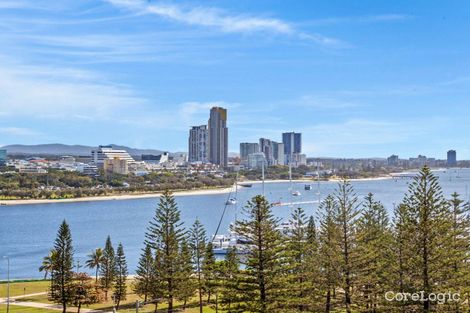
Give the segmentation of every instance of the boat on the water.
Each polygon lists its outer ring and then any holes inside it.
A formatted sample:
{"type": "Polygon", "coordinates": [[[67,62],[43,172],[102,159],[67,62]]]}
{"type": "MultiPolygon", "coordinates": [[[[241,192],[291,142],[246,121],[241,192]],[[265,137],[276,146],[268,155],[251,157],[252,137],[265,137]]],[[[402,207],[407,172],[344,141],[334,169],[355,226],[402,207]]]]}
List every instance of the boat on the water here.
{"type": "Polygon", "coordinates": [[[234,198],[230,198],[226,201],[226,205],[235,205],[237,202],[238,201],[234,198]]]}
{"type": "Polygon", "coordinates": [[[296,190],[292,192],[292,195],[295,196],[301,196],[301,195],[300,191],[296,190]]]}
{"type": "Polygon", "coordinates": [[[236,254],[244,254],[248,253],[248,249],[250,242],[249,240],[239,235],[234,232],[231,232],[227,235],[222,234],[214,236],[212,243],[214,254],[219,255],[223,255],[227,254],[229,250],[235,248],[236,254]]]}
{"type": "Polygon", "coordinates": [[[238,183],[239,186],[243,187],[247,187],[248,188],[252,187],[253,184],[249,183],[238,183]]]}
{"type": "Polygon", "coordinates": [[[309,184],[305,184],[304,186],[304,190],[312,190],[312,186],[309,184]]]}

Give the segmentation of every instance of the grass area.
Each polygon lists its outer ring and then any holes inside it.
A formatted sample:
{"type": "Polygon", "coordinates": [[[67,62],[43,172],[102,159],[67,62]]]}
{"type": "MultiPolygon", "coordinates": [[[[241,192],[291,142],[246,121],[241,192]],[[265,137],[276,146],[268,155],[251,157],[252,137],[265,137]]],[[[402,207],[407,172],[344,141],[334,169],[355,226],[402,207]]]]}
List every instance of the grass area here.
{"type": "MultiPolygon", "coordinates": [[[[31,294],[43,292],[47,292],[50,282],[43,280],[37,280],[35,281],[30,281],[14,282],[10,283],[10,292],[11,296],[19,296],[25,294],[31,294]]],[[[138,300],[142,300],[132,291],[132,283],[131,279],[128,283],[128,292],[127,299],[121,303],[119,312],[127,312],[125,313],[135,312],[135,302],[138,300]]],[[[46,294],[41,295],[22,298],[21,301],[31,302],[50,303],[46,294]]],[[[88,308],[111,311],[113,307],[112,299],[107,300],[109,301],[92,305],[86,308],[88,308]]],[[[198,313],[199,311],[196,298],[189,302],[185,311],[185,313],[198,313]]],[[[15,311],[11,309],[11,312],[39,312],[37,313],[55,312],[50,310],[43,310],[18,307],[20,308],[15,311]]],[[[154,312],[154,304],[150,304],[140,308],[139,312],[144,313],[154,312]]],[[[0,283],[0,297],[5,297],[7,287],[6,283],[0,283]]],[[[212,313],[216,311],[208,306],[204,308],[204,313],[212,313]]],[[[159,306],[159,312],[167,307],[166,303],[161,303],[159,306]]],[[[182,303],[175,301],[175,307],[181,307],[182,303]]],[[[3,312],[0,308],[0,313],[6,312],[6,306],[3,312]]]]}
{"type": "MultiPolygon", "coordinates": [[[[60,311],[44,309],[35,308],[31,308],[18,306],[10,305],[10,312],[13,313],[56,313],[60,311]]],[[[6,313],[6,305],[0,305],[0,313],[6,313]]]]}
{"type": "MultiPolygon", "coordinates": [[[[45,280],[37,280],[35,281],[28,281],[14,282],[10,283],[10,296],[20,296],[24,294],[31,294],[35,293],[46,292],[48,289],[50,282],[45,280]]],[[[0,285],[0,298],[6,297],[7,293],[7,284],[3,282],[0,285]]]]}

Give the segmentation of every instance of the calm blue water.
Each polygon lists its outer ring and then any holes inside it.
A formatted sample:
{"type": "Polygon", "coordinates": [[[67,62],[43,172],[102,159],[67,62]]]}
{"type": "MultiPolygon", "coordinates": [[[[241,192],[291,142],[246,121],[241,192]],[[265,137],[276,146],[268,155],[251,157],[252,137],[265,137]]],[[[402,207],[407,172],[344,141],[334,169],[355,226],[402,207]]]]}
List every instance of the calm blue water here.
{"type": "MultiPolygon", "coordinates": [[[[138,261],[147,226],[153,215],[158,199],[150,198],[148,199],[123,200],[9,206],[0,206],[0,256],[9,255],[11,262],[11,277],[16,278],[38,278],[42,276],[38,271],[43,256],[47,255],[53,244],[59,224],[65,218],[70,225],[75,249],[75,258],[84,264],[87,254],[96,247],[103,246],[107,235],[110,235],[115,245],[122,241],[127,256],[130,272],[133,272],[138,261]]],[[[223,210],[228,194],[192,196],[178,196],[177,200],[185,225],[189,227],[197,216],[203,222],[209,235],[214,233],[223,210]]],[[[377,199],[383,202],[391,213],[394,205],[400,202],[408,187],[409,180],[405,179],[389,180],[358,181],[352,182],[357,194],[361,199],[369,192],[374,193],[377,199]]],[[[311,191],[303,191],[304,183],[294,185],[303,195],[293,198],[288,190],[290,183],[265,183],[265,194],[271,202],[309,201],[318,199],[316,182],[311,191]]],[[[470,184],[470,169],[436,172],[446,195],[455,191],[461,194],[464,199],[468,199],[468,191],[470,184]]],[[[248,199],[262,191],[262,184],[256,184],[251,188],[239,188],[237,206],[229,206],[223,219],[220,232],[226,232],[230,223],[242,215],[241,208],[248,199]]],[[[337,182],[320,182],[320,190],[322,197],[334,191],[337,182]]],[[[285,207],[274,207],[274,213],[281,218],[289,217],[292,207],[285,207]]],[[[6,279],[6,261],[0,259],[0,280],[6,279]]],[[[315,214],[318,204],[301,205],[310,214],[315,214]]]]}

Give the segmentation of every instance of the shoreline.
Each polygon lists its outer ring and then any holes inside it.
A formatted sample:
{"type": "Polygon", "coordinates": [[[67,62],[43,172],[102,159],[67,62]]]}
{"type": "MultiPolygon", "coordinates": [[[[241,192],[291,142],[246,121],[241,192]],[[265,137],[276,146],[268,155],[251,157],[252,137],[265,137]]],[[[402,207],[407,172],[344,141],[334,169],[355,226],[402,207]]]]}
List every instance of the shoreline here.
{"type": "MultiPolygon", "coordinates": [[[[28,205],[41,204],[64,203],[86,202],[101,201],[112,201],[141,199],[154,198],[159,198],[163,192],[157,192],[155,193],[129,194],[115,195],[93,196],[77,198],[57,199],[28,199],[6,200],[0,200],[0,205],[3,206],[28,205]]],[[[225,188],[219,188],[205,189],[191,190],[173,191],[174,197],[189,196],[226,194],[232,191],[233,187],[227,187],[225,188]]],[[[367,181],[392,179],[392,176],[379,176],[381,177],[366,178],[350,179],[350,181],[367,181]]],[[[318,182],[314,179],[299,179],[291,181],[295,183],[310,183],[312,184],[318,182]]],[[[278,180],[265,180],[265,183],[269,184],[274,183],[287,183],[290,181],[280,179],[278,180]]],[[[259,180],[248,180],[246,181],[241,181],[238,183],[253,184],[260,184],[263,182],[259,180]]],[[[331,179],[327,180],[321,180],[322,183],[329,182],[337,182],[341,179],[331,179]]]]}
{"type": "MultiPolygon", "coordinates": [[[[58,203],[90,202],[96,201],[129,200],[138,199],[155,198],[159,198],[162,194],[162,192],[157,192],[155,193],[129,194],[116,195],[94,196],[84,197],[78,198],[56,199],[29,199],[7,200],[0,200],[0,205],[4,206],[23,205],[43,204],[58,203]]],[[[230,192],[232,188],[230,186],[225,188],[202,189],[196,190],[190,190],[174,191],[173,193],[175,197],[183,196],[204,195],[222,194],[226,194],[230,192]]]]}

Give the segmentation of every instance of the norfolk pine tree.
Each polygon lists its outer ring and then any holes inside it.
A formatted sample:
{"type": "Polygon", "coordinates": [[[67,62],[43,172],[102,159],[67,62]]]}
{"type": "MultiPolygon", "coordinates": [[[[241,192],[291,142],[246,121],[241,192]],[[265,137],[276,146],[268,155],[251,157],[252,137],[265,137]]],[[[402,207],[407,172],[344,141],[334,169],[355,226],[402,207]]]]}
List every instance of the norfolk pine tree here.
{"type": "Polygon", "coordinates": [[[60,225],[54,245],[54,250],[57,254],[53,268],[53,272],[49,297],[53,301],[62,305],[62,312],[66,313],[67,309],[67,304],[73,302],[73,255],[74,251],[72,245],[72,239],[69,226],[65,220],[60,225]]]}
{"type": "Polygon", "coordinates": [[[188,278],[182,276],[180,269],[180,245],[184,235],[184,231],[180,217],[180,213],[175,200],[171,192],[167,190],[161,195],[153,220],[151,221],[146,234],[146,243],[151,246],[156,256],[158,266],[157,281],[162,284],[163,296],[167,300],[168,306],[167,313],[173,313],[174,300],[177,295],[177,291],[180,287],[183,280],[188,278]]]}
{"type": "Polygon", "coordinates": [[[113,282],[115,278],[115,252],[109,235],[106,240],[105,247],[103,251],[103,260],[102,265],[100,270],[101,280],[101,287],[103,288],[105,295],[105,300],[108,301],[108,293],[112,287],[113,282]]]}
{"type": "Polygon", "coordinates": [[[278,226],[278,221],[273,215],[271,210],[272,205],[268,203],[265,197],[258,195],[251,199],[245,208],[246,215],[249,219],[236,222],[234,229],[236,233],[250,241],[246,258],[243,262],[245,266],[241,280],[240,293],[246,306],[246,310],[250,312],[258,312],[262,313],[281,312],[279,309],[279,276],[281,272],[280,260],[281,256],[281,237],[280,232],[276,229],[278,226]]]}
{"type": "Polygon", "coordinates": [[[185,310],[188,302],[195,293],[197,285],[195,280],[192,276],[193,272],[192,256],[190,247],[186,240],[183,240],[181,245],[180,256],[180,270],[183,277],[186,277],[182,281],[178,289],[177,299],[183,302],[183,310],[185,310]]]}
{"type": "Polygon", "coordinates": [[[373,195],[370,192],[365,198],[363,202],[363,211],[357,223],[357,249],[359,257],[357,276],[357,284],[360,294],[360,305],[364,311],[374,313],[380,311],[382,307],[385,292],[391,289],[391,281],[390,283],[391,271],[392,249],[393,239],[387,212],[383,205],[374,199],[373,195]]]}
{"type": "Polygon", "coordinates": [[[342,284],[342,288],[344,291],[344,305],[347,313],[352,313],[351,304],[352,304],[353,280],[356,274],[357,264],[356,237],[356,225],[358,214],[360,213],[358,209],[359,205],[357,197],[352,186],[349,181],[345,180],[339,184],[334,196],[336,201],[335,220],[339,227],[340,235],[340,243],[341,255],[340,264],[342,284]]]}
{"type": "Polygon", "coordinates": [[[217,286],[216,263],[215,255],[213,249],[212,243],[210,242],[205,246],[204,258],[202,268],[202,272],[204,279],[204,289],[207,294],[207,303],[210,304],[212,294],[215,290],[217,286]]]}
{"type": "Polygon", "coordinates": [[[118,311],[121,301],[126,299],[127,293],[127,277],[128,273],[126,257],[125,256],[123,247],[120,242],[116,251],[115,264],[115,268],[114,291],[114,300],[116,304],[116,308],[118,311]]]}
{"type": "MultiPolygon", "coordinates": [[[[414,242],[414,235],[413,233],[414,225],[412,225],[411,218],[408,210],[405,205],[401,204],[394,208],[393,228],[392,226],[393,235],[392,254],[393,254],[390,280],[394,282],[390,291],[397,291],[401,293],[409,292],[413,292],[413,277],[409,274],[415,248],[410,246],[410,243],[414,242]]],[[[410,304],[402,301],[400,302],[390,303],[389,306],[395,306],[399,308],[399,312],[406,312],[406,307],[410,304]]]]}
{"type": "Polygon", "coordinates": [[[284,238],[285,242],[284,251],[284,272],[285,285],[282,293],[285,298],[282,305],[290,312],[296,312],[309,311],[313,303],[312,299],[316,291],[314,282],[316,269],[315,256],[316,242],[314,230],[314,225],[310,225],[306,215],[302,208],[296,208],[292,214],[290,220],[290,228],[286,233],[284,238]]]}
{"type": "Polygon", "coordinates": [[[320,212],[320,225],[318,237],[319,247],[320,279],[321,279],[320,288],[324,296],[324,301],[323,312],[329,313],[334,309],[335,301],[334,297],[337,289],[340,285],[340,269],[339,271],[341,254],[340,245],[340,232],[339,227],[335,220],[335,211],[336,205],[334,197],[332,195],[328,195],[321,203],[319,208],[320,212]]]}
{"type": "Polygon", "coordinates": [[[239,266],[240,262],[235,247],[230,247],[228,251],[222,264],[221,287],[221,302],[224,309],[229,313],[238,313],[243,311],[240,308],[240,298],[239,294],[240,290],[239,287],[240,271],[239,266]]]}
{"type": "MultiPolygon", "coordinates": [[[[447,282],[448,289],[455,293],[461,294],[461,302],[451,303],[452,310],[457,313],[465,311],[462,302],[469,301],[470,283],[470,209],[469,203],[464,203],[464,201],[460,199],[459,194],[453,193],[449,201],[451,208],[452,219],[451,240],[452,246],[449,261],[449,265],[451,269],[451,276],[447,282]]],[[[467,306],[467,311],[470,306],[470,302],[467,306]]]]}
{"type": "MultiPolygon", "coordinates": [[[[410,253],[411,261],[407,273],[412,278],[414,291],[419,292],[423,291],[426,299],[431,292],[438,292],[445,286],[451,272],[451,268],[446,263],[450,258],[452,242],[451,241],[452,226],[453,222],[449,204],[444,197],[437,178],[426,165],[420,171],[409,186],[408,192],[403,201],[403,208],[408,216],[408,220],[409,224],[407,228],[413,236],[412,241],[406,244],[414,250],[410,253]]],[[[428,300],[422,302],[422,310],[424,313],[431,312],[433,304],[428,300]]]]}
{"type": "Polygon", "coordinates": [[[155,268],[154,266],[155,262],[150,245],[147,244],[142,252],[136,271],[136,275],[135,280],[133,287],[134,292],[140,296],[144,298],[144,302],[148,302],[147,301],[152,290],[152,281],[155,274],[155,268]]]}
{"type": "Polygon", "coordinates": [[[206,237],[206,233],[203,226],[197,218],[190,230],[189,238],[190,242],[190,247],[192,251],[192,255],[195,271],[197,282],[197,286],[199,301],[199,312],[202,313],[203,311],[203,291],[204,283],[202,273],[202,269],[205,251],[207,238],[206,237]]]}

